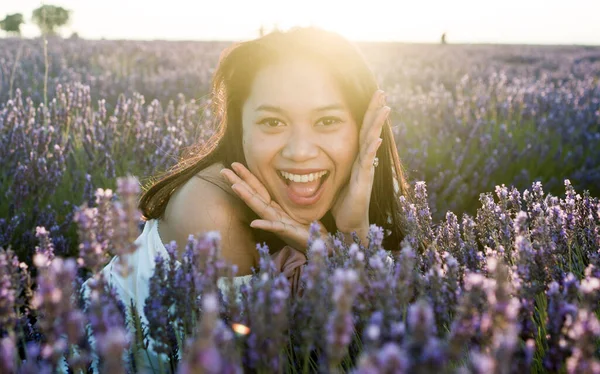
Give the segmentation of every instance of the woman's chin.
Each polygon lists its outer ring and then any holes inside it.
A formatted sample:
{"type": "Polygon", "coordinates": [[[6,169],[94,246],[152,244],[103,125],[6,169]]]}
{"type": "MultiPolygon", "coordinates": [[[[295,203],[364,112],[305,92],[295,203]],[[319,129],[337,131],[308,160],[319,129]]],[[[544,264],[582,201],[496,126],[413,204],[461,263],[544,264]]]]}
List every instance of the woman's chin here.
{"type": "Polygon", "coordinates": [[[310,225],[314,221],[320,221],[327,212],[327,209],[323,208],[316,212],[315,211],[309,212],[298,212],[290,211],[284,208],[287,212],[290,217],[295,221],[303,225],[310,225]]]}

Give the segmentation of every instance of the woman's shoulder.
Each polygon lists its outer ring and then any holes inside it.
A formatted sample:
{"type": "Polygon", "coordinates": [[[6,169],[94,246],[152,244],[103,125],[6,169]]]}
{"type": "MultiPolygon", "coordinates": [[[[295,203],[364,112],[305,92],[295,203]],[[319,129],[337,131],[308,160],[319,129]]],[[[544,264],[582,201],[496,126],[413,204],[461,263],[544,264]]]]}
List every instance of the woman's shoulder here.
{"type": "Polygon", "coordinates": [[[183,207],[192,207],[199,210],[204,209],[208,206],[213,205],[223,206],[224,205],[238,208],[244,206],[243,202],[237,196],[230,186],[226,179],[218,172],[224,167],[222,163],[218,162],[210,165],[196,174],[175,191],[171,197],[165,211],[165,216],[173,216],[177,209],[183,207]]]}
{"type": "Polygon", "coordinates": [[[214,163],[195,175],[178,188],[171,196],[167,204],[163,218],[161,217],[160,234],[165,243],[175,239],[179,244],[184,244],[189,231],[197,231],[202,229],[206,220],[211,220],[210,224],[220,221],[225,223],[232,219],[243,224],[240,226],[248,226],[250,217],[247,206],[239,199],[226,180],[219,172],[224,166],[220,163],[214,163]]]}

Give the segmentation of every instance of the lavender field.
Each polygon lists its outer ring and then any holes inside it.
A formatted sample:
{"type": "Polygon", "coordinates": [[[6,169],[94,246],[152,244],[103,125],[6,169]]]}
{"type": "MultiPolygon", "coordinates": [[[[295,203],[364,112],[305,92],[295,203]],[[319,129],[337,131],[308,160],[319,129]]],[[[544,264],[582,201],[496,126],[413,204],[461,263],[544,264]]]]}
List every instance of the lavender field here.
{"type": "Polygon", "coordinates": [[[219,235],[200,235],[189,242],[179,267],[175,266],[176,249],[166,242],[170,257],[158,260],[146,320],[137,319],[130,305],[122,305],[99,272],[111,256],[130,253],[141,223],[135,206],[142,184],[174,164],[183,149],[212,135],[213,115],[207,109],[210,79],[220,54],[230,43],[99,41],[49,39],[46,51],[42,40],[1,39],[0,44],[0,373],[49,373],[68,366],[75,372],[84,372],[91,363],[101,372],[140,372],[139,360],[154,356],[155,372],[258,373],[284,372],[425,373],[600,373],[600,131],[600,47],[359,44],[386,94],[399,152],[414,190],[414,199],[402,199],[406,237],[400,248],[381,248],[382,231],[373,225],[368,247],[336,243],[336,253],[327,257],[322,239],[315,233],[307,245],[309,261],[302,273],[303,297],[290,298],[288,280],[274,266],[267,248],[260,247],[261,265],[250,285],[241,287],[242,303],[237,304],[234,293],[218,292],[217,279],[235,274],[219,257],[219,235]],[[90,298],[79,297],[82,283],[90,277],[90,298]]]}

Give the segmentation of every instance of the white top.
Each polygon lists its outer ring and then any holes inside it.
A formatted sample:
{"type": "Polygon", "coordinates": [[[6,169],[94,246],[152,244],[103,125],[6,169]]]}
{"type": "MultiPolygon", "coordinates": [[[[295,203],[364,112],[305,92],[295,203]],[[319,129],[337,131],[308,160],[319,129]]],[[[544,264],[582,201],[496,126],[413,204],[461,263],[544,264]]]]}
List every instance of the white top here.
{"type": "MultiPolygon", "coordinates": [[[[127,255],[126,264],[130,265],[131,272],[124,278],[118,270],[118,266],[114,266],[119,256],[114,256],[111,260],[102,270],[105,279],[109,280],[109,284],[115,288],[122,302],[128,310],[132,299],[143,323],[147,323],[144,308],[145,301],[149,294],[149,281],[154,272],[156,256],[160,254],[165,260],[169,257],[168,253],[160,237],[158,230],[158,220],[152,219],[145,222],[143,231],[135,241],[139,248],[132,255],[127,255]]],[[[153,361],[151,367],[146,353],[139,355],[142,367],[138,367],[138,373],[152,372],[152,367],[157,368],[157,356],[153,350],[154,342],[150,339],[149,350],[153,361]]],[[[233,286],[238,290],[241,285],[249,282],[253,275],[233,277],[233,286]]],[[[225,281],[226,277],[220,277],[217,286],[225,293],[229,289],[225,281]]],[[[86,280],[82,289],[86,297],[89,290],[86,280]]],[[[93,362],[93,372],[97,372],[97,363],[93,362]]],[[[93,336],[89,343],[95,348],[93,336]]],[[[242,294],[238,293],[238,303],[242,294]]],[[[127,312],[127,319],[132,318],[127,312]]]]}
{"type": "MultiPolygon", "coordinates": [[[[154,219],[146,221],[143,231],[134,243],[138,244],[138,248],[133,254],[128,256],[126,263],[131,266],[132,271],[126,277],[122,277],[115,264],[119,257],[114,255],[113,259],[102,269],[105,279],[109,279],[111,286],[115,287],[126,306],[130,305],[130,298],[135,302],[137,311],[140,316],[145,318],[144,310],[144,303],[149,294],[149,281],[154,272],[156,256],[160,254],[165,260],[169,257],[168,253],[160,237],[158,230],[159,221],[154,219]]],[[[233,278],[234,285],[237,289],[241,284],[248,283],[252,275],[238,276],[233,278]]],[[[221,277],[218,281],[218,287],[226,292],[228,287],[224,281],[225,277],[221,277]]],[[[175,263],[179,266],[179,261],[175,263]]]]}

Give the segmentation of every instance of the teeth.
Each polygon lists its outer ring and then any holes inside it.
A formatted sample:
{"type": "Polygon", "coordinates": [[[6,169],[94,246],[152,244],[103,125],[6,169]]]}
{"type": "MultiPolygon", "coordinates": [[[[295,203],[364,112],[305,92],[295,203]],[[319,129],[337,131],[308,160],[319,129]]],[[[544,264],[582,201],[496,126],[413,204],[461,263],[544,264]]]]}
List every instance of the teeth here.
{"type": "Polygon", "coordinates": [[[281,175],[285,178],[292,181],[296,182],[305,183],[316,180],[327,174],[327,171],[322,171],[317,173],[313,173],[302,175],[300,175],[288,173],[284,171],[280,171],[281,175]]]}

